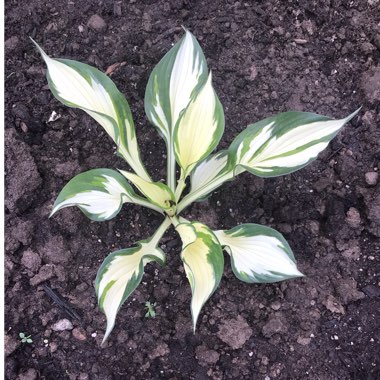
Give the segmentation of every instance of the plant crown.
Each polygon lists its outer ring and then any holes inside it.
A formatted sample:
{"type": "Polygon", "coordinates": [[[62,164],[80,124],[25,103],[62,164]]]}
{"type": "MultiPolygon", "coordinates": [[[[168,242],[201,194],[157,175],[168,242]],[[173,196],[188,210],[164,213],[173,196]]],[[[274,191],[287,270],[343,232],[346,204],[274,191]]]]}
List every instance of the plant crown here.
{"type": "Polygon", "coordinates": [[[185,29],[185,34],[160,61],[151,74],[146,88],[144,104],[147,117],[165,141],[167,149],[167,184],[152,179],[141,160],[133,119],[126,99],[107,75],[86,64],[71,60],[51,58],[36,44],[48,68],[47,78],[51,91],[58,100],[70,107],[82,109],[99,123],[116,144],[118,153],[127,163],[132,170],[93,169],[77,175],[60,192],[53,206],[51,216],[64,207],[77,206],[90,220],[105,221],[115,217],[127,202],[153,209],[162,215],[164,220],[152,237],[138,242],[133,246],[110,253],[99,268],[95,283],[99,306],[106,316],[107,324],[104,342],[113,329],[117,313],[121,306],[141,282],[145,265],[154,261],[163,265],[167,255],[159,248],[159,241],[171,223],[182,239],[181,257],[192,292],[191,309],[194,331],[202,307],[219,285],[224,267],[223,249],[228,253],[233,271],[237,278],[248,283],[268,283],[303,276],[297,268],[292,250],[282,235],[274,229],[253,223],[241,224],[229,230],[212,231],[208,226],[197,221],[189,221],[178,215],[194,201],[203,200],[221,185],[246,171],[260,177],[273,177],[291,173],[311,163],[337,133],[358,111],[338,120],[312,113],[290,111],[279,114],[249,125],[232,142],[228,149],[213,153],[222,136],[225,124],[223,108],[212,85],[212,76],[199,43],[189,31],[185,29]],[[176,164],[181,168],[178,181],[176,175],[176,164]],[[189,182],[189,190],[182,196],[189,182]]]}

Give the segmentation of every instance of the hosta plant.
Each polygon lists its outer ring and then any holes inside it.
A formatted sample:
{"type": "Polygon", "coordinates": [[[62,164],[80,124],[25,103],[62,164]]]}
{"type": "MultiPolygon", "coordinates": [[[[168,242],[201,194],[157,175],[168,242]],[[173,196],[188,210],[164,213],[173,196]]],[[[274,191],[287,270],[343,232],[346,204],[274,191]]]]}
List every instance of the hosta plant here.
{"type": "Polygon", "coordinates": [[[181,258],[192,292],[191,308],[194,330],[202,307],[219,285],[224,269],[223,249],[229,255],[232,269],[237,278],[248,283],[269,283],[302,276],[289,245],[280,233],[271,228],[253,223],[239,225],[229,230],[213,231],[201,222],[187,220],[180,215],[192,202],[204,199],[215,189],[246,171],[261,177],[273,177],[291,173],[311,163],[337,133],[358,111],[339,121],[313,113],[299,112],[285,112],[251,124],[233,140],[228,149],[213,153],[224,132],[224,115],[223,108],[212,85],[212,76],[201,48],[193,35],[188,30],[161,60],[150,75],[145,94],[145,110],[148,119],[165,141],[167,149],[167,183],[156,182],[148,173],[141,159],[132,116],[126,99],[107,75],[86,64],[71,60],[51,58],[37,45],[47,66],[47,77],[50,88],[56,98],[67,106],[81,109],[94,118],[114,141],[118,153],[129,166],[130,170],[96,169],[79,174],[69,181],[57,197],[51,215],[68,206],[78,206],[88,218],[97,221],[105,221],[115,217],[127,202],[151,208],[161,214],[163,221],[154,234],[130,247],[111,252],[99,268],[95,283],[99,306],[106,316],[107,324],[104,341],[113,328],[118,310],[142,280],[145,265],[150,262],[165,263],[165,254],[159,247],[160,238],[172,224],[182,240],[181,258]],[[176,176],[177,164],[181,172],[176,176]]]}

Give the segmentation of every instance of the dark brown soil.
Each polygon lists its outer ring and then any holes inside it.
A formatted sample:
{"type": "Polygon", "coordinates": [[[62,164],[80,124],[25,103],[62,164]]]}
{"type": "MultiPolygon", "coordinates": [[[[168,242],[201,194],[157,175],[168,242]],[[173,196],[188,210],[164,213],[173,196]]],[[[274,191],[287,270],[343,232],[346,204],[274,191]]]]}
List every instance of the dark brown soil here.
{"type": "Polygon", "coordinates": [[[6,81],[5,113],[6,175],[6,279],[6,379],[55,379],[302,379],[325,380],[360,379],[375,380],[380,378],[379,279],[380,227],[379,150],[380,132],[379,100],[380,90],[380,4],[378,0],[195,1],[185,0],[163,1],[29,1],[7,0],[5,21],[6,81]],[[148,76],[155,64],[182,34],[181,25],[185,25],[198,37],[213,72],[214,82],[226,112],[226,132],[220,145],[223,149],[249,123],[284,110],[294,109],[342,117],[363,106],[359,116],[346,127],[314,164],[292,175],[266,180],[246,174],[217,191],[209,200],[186,210],[187,217],[208,223],[211,227],[229,228],[244,222],[257,222],[276,228],[285,235],[294,251],[305,278],[272,285],[247,285],[236,280],[227,264],[222,284],[203,310],[196,335],[192,333],[189,307],[190,290],[179,259],[180,241],[172,230],[164,237],[163,248],[168,254],[168,266],[161,268],[149,265],[140,287],[120,311],[116,327],[104,349],[100,345],[106,322],[97,307],[93,283],[98,266],[108,253],[149,236],[161,220],[155,213],[129,205],[112,222],[92,223],[76,209],[66,209],[48,220],[52,203],[63,185],[75,174],[96,167],[125,168],[125,164],[114,155],[114,146],[101,129],[82,112],[70,110],[56,101],[47,89],[43,63],[28,37],[36,39],[52,57],[70,57],[96,66],[102,70],[117,62],[127,62],[111,76],[131,104],[144,160],[156,179],[164,178],[164,145],[143,114],[143,97],[148,76]],[[71,313],[54,303],[45,290],[47,286],[71,305],[71,313]],[[144,318],[144,301],[157,302],[156,319],[144,318]],[[19,331],[32,335],[33,344],[20,344],[19,331]],[[53,110],[62,116],[58,121],[46,123],[53,110]],[[91,19],[97,13],[104,21],[91,19]],[[60,325],[68,330],[55,331],[60,325]]]}

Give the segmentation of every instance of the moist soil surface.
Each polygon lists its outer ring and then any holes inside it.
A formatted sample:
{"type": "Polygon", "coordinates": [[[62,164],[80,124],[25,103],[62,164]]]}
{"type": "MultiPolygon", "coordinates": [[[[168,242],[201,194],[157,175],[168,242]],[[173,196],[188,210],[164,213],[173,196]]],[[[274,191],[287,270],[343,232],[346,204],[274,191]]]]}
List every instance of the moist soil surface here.
{"type": "Polygon", "coordinates": [[[379,379],[379,306],[380,196],[378,175],[380,130],[379,102],[380,88],[380,4],[378,0],[248,1],[68,1],[8,1],[5,14],[6,90],[5,102],[6,190],[5,325],[6,379],[79,379],[316,379],[379,379]],[[203,309],[195,335],[192,330],[190,308],[191,293],[180,258],[181,241],[171,228],[160,245],[168,255],[167,266],[148,265],[142,283],[119,311],[116,326],[104,348],[100,347],[106,320],[98,308],[93,283],[99,265],[110,252],[149,237],[163,218],[155,212],[128,204],[111,222],[93,223],[76,208],[68,208],[48,219],[54,199],[72,176],[95,167],[127,168],[103,129],[81,111],[67,108],[55,100],[48,89],[43,62],[28,37],[34,38],[51,56],[70,58],[91,64],[104,71],[115,63],[122,63],[110,75],[131,105],[144,162],[155,180],[165,179],[165,146],[144,115],[143,98],[148,77],[154,66],[183,33],[182,24],[197,36],[213,72],[214,83],[226,113],[226,130],[218,148],[227,148],[234,137],[250,123],[285,110],[310,111],[341,119],[362,105],[360,113],[339,134],[313,164],[290,175],[265,180],[245,173],[216,191],[207,201],[190,206],[184,213],[187,218],[207,223],[212,228],[230,228],[242,223],[259,223],[278,229],[290,243],[305,278],[273,284],[252,285],[239,282],[232,273],[228,256],[221,285],[203,309]],[[145,318],[145,301],[156,302],[156,318],[145,318]],[[32,343],[20,343],[19,332],[31,335],[32,343]],[[57,120],[48,122],[53,111],[59,115],[57,120]]]}

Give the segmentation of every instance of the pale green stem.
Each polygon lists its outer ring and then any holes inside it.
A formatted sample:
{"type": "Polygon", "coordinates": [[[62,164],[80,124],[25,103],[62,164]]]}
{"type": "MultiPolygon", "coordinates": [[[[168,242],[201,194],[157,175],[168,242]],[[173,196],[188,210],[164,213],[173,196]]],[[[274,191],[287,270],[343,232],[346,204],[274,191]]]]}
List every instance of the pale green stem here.
{"type": "Polygon", "coordinates": [[[231,171],[220,175],[211,182],[200,188],[196,192],[192,192],[185,196],[182,200],[177,206],[177,215],[192,203],[198,199],[206,195],[220,186],[225,182],[235,177],[233,171],[231,171]]]}
{"type": "Polygon", "coordinates": [[[179,225],[177,224],[186,223],[191,223],[186,219],[182,217],[174,216],[172,218],[171,216],[171,221],[174,227],[176,228],[179,225]]]}
{"type": "Polygon", "coordinates": [[[190,221],[180,216],[179,215],[178,219],[180,223],[190,223],[190,221]]]}
{"type": "Polygon", "coordinates": [[[178,202],[179,200],[183,191],[186,187],[186,178],[184,173],[182,169],[181,171],[181,175],[176,188],[175,195],[175,199],[178,204],[178,202]]]}
{"type": "Polygon", "coordinates": [[[170,218],[171,220],[171,222],[175,228],[176,228],[179,223],[180,225],[180,222],[177,216],[174,216],[170,218]]]}
{"type": "Polygon", "coordinates": [[[151,203],[149,201],[142,198],[134,198],[132,201],[132,203],[151,209],[158,212],[162,214],[164,214],[164,211],[159,207],[158,206],[151,203]]]}
{"type": "Polygon", "coordinates": [[[150,238],[149,243],[150,244],[156,246],[157,246],[162,237],[172,222],[170,218],[168,217],[167,216],[161,225],[160,225],[152,237],[150,238]]]}
{"type": "Polygon", "coordinates": [[[167,144],[167,183],[170,189],[174,192],[175,192],[176,184],[176,163],[174,151],[174,147],[172,141],[169,141],[167,144]]]}

